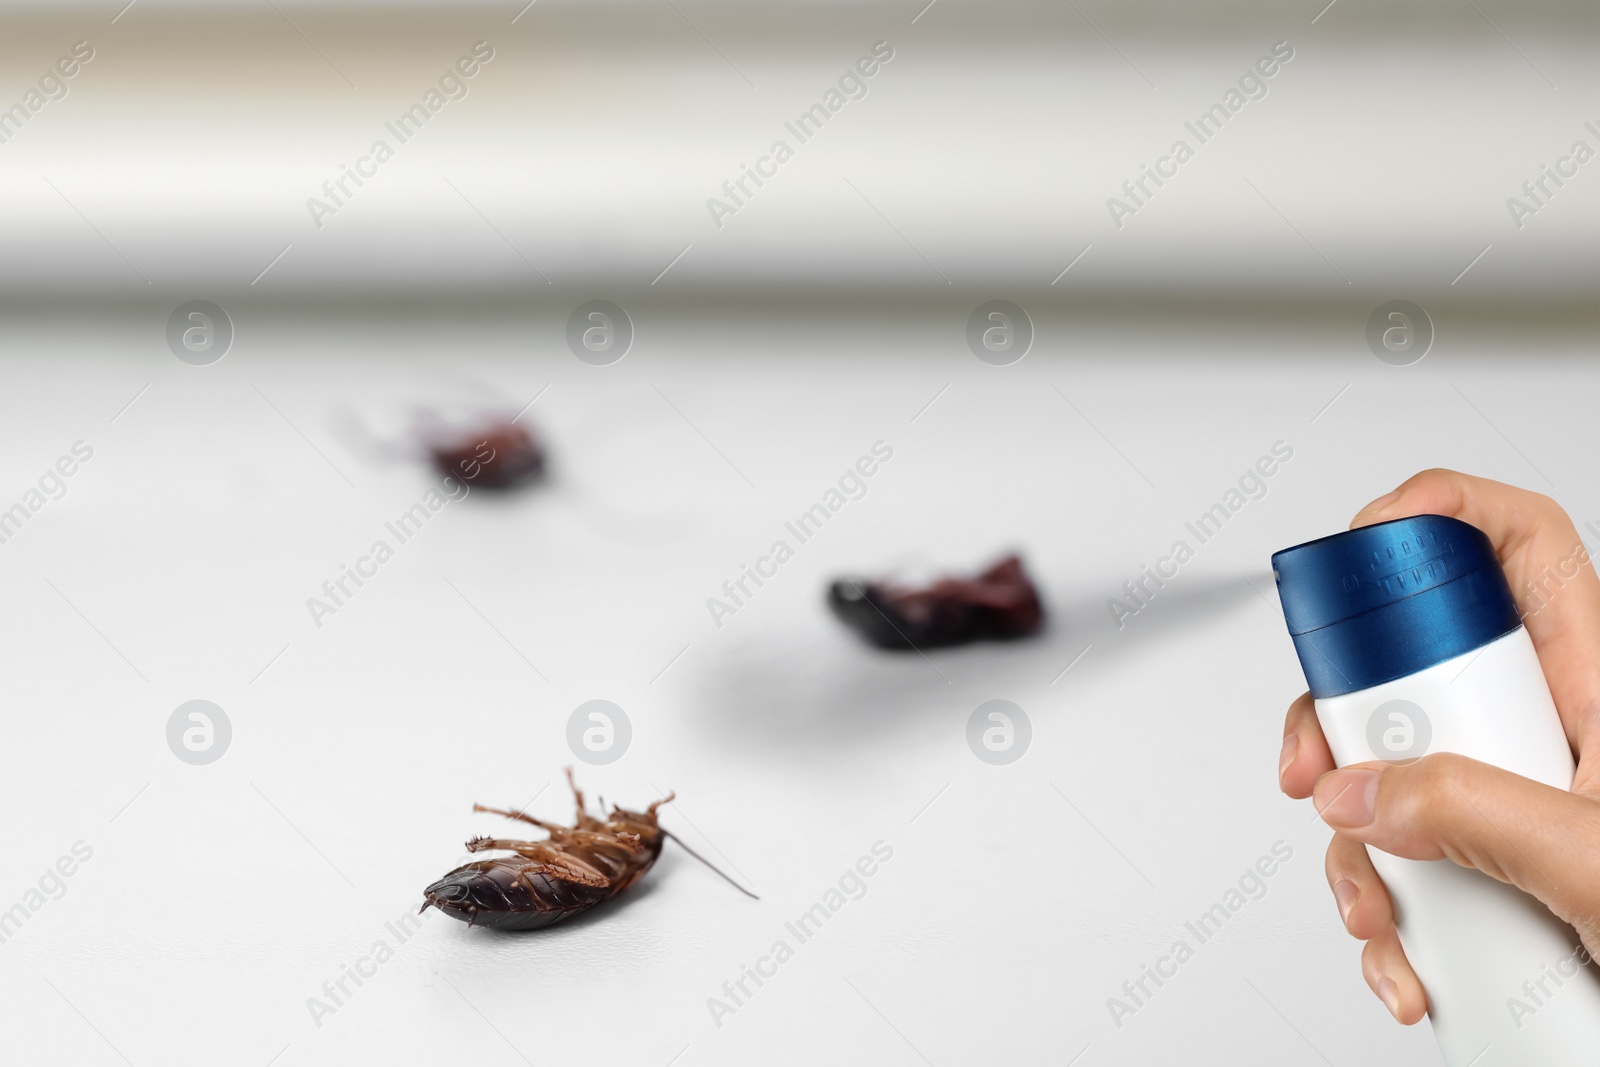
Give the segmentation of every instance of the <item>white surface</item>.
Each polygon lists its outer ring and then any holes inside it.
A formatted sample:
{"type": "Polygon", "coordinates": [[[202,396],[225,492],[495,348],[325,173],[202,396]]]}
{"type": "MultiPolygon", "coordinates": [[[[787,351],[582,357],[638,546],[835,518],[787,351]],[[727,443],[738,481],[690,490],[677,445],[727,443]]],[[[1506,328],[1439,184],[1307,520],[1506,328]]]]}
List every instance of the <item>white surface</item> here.
{"type": "MultiPolygon", "coordinates": [[[[1575,1067],[1590,1063],[1600,1040],[1600,978],[1585,967],[1544,1006],[1536,1023],[1510,1012],[1511,998],[1523,998],[1522,985],[1584,949],[1577,933],[1532,897],[1511,886],[1450,862],[1406,860],[1369,848],[1375,866],[1392,896],[1406,953],[1429,995],[1429,1013],[1449,1067],[1530,1064],[1575,1067]]],[[[1452,752],[1485,761],[1559,789],[1571,789],[1574,770],[1572,753],[1528,631],[1520,628],[1476,650],[1367,690],[1316,700],[1318,718],[1339,766],[1396,756],[1374,750],[1367,724],[1385,704],[1403,700],[1420,709],[1426,724],[1411,723],[1418,752],[1452,752]]]]}
{"type": "Polygon", "coordinates": [[[964,350],[958,318],[867,329],[819,315],[753,333],[715,322],[643,324],[633,353],[608,369],[582,365],[563,348],[560,316],[515,322],[240,316],[234,352],[208,369],[181,365],[162,346],[163,311],[123,322],[9,322],[0,415],[0,502],[10,503],[79,438],[96,454],[0,554],[0,643],[7,661],[0,907],[11,905],[80,838],[95,854],[0,952],[7,1060],[150,1064],[519,1063],[1031,1062],[1118,1063],[1418,1064],[1439,1062],[1427,1029],[1401,1030],[1366,990],[1322,877],[1323,827],[1274,781],[1283,708],[1303,687],[1266,570],[1270,551],[1342,527],[1355,508],[1417,469],[1442,463],[1554,492],[1581,519],[1599,516],[1591,409],[1597,364],[1444,344],[1410,369],[1380,365],[1351,330],[1342,345],[1268,337],[1260,357],[1166,360],[1130,346],[1065,347],[1048,328],[1021,364],[986,367],[964,350]],[[665,822],[763,895],[752,903],[675,850],[618,906],[543,934],[501,937],[436,916],[336,1014],[315,1026],[306,1002],[419,902],[421,887],[460,861],[467,836],[505,829],[471,802],[523,805],[564,818],[565,718],[595,696],[619,702],[634,721],[634,748],[614,766],[578,769],[590,793],[634,805],[676,788],[665,822]],[[334,432],[342,409],[397,415],[411,402],[496,397],[513,411],[549,385],[528,415],[550,442],[553,484],[509,499],[452,502],[320,631],[304,602],[426,489],[423,471],[367,463],[334,432]],[[862,647],[823,610],[826,579],[901,563],[967,568],[1010,546],[1024,551],[1052,612],[1049,633],[1030,643],[896,657],[862,647]],[[895,458],[719,632],[703,602],[880,438],[895,458]],[[1126,630],[1114,629],[1106,604],[1279,439],[1295,456],[1126,630]],[[706,1004],[880,839],[895,856],[742,1010],[715,1027],[706,1004]],[[1280,840],[1294,857],[1119,1030],[1106,1006],[1280,840]],[[965,748],[965,720],[978,703],[1003,696],[1032,717],[1033,748],[1014,766],[985,766],[965,748]],[[194,697],[217,701],[233,719],[233,747],[210,767],[180,764],[163,739],[171,710],[194,697]]]}

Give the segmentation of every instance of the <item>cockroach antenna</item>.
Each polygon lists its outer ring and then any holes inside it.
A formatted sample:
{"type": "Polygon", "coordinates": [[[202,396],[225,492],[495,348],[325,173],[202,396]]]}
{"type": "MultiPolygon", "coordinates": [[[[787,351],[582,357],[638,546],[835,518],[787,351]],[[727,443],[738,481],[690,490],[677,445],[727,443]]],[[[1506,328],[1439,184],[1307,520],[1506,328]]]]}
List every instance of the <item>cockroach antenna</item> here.
{"type": "Polygon", "coordinates": [[[662,827],[661,832],[664,836],[673,840],[692,857],[699,861],[741,892],[753,899],[760,900],[759,896],[741,885],[706,859],[697,853],[679,837],[662,827]]]}

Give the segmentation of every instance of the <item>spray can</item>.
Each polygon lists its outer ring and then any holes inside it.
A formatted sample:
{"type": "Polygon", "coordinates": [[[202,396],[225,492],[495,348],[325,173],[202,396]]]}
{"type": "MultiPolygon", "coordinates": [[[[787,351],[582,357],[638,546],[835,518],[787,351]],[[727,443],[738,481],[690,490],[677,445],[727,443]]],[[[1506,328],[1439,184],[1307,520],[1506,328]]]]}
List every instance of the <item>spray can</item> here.
{"type": "MultiPolygon", "coordinates": [[[[1576,767],[1538,658],[1489,539],[1477,528],[1448,516],[1422,515],[1351,530],[1275,553],[1272,561],[1283,609],[1321,724],[1337,765],[1418,758],[1432,752],[1455,752],[1567,791],[1576,767]]],[[[1531,895],[1451,861],[1411,861],[1368,848],[1393,901],[1400,941],[1427,994],[1432,1025],[1447,1067],[1574,1067],[1600,1062],[1600,974],[1575,933],[1531,895]]]]}

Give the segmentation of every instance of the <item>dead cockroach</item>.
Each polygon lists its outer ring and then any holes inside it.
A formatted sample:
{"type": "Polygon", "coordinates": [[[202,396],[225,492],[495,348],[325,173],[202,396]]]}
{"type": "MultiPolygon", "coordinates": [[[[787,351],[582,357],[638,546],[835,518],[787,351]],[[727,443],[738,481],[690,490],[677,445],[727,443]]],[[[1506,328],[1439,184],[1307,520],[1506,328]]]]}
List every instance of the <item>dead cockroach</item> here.
{"type": "Polygon", "coordinates": [[[750,897],[755,897],[658,824],[657,809],[675,798],[675,793],[651,804],[644,813],[613,807],[605,821],[589,815],[570,768],[565,771],[576,800],[576,820],[573,828],[549,823],[520,812],[474,805],[473,811],[498,814],[540,827],[548,832],[547,840],[531,841],[476,837],[466,842],[467,851],[508,850],[515,855],[472,862],[450,872],[425,889],[424,911],[430,906],[473,925],[509,930],[541,929],[595,906],[625,891],[645,875],[660,855],[665,839],[672,836],[684,850],[750,897]]]}
{"type": "Polygon", "coordinates": [[[506,489],[544,474],[545,453],[530,431],[513,421],[496,420],[470,426],[449,427],[435,426],[428,432],[428,449],[435,468],[442,474],[456,476],[478,487],[494,490],[506,489]]]}
{"type": "Polygon", "coordinates": [[[1003,558],[973,579],[946,578],[920,589],[904,588],[891,583],[844,579],[832,583],[828,599],[833,613],[872,644],[889,649],[906,650],[955,645],[986,639],[1010,639],[1031,635],[1041,628],[1044,615],[1041,600],[1018,555],[1003,558]]]}
{"type": "Polygon", "coordinates": [[[410,428],[400,436],[384,436],[368,427],[366,420],[353,411],[344,412],[336,427],[348,445],[376,464],[419,461],[429,463],[440,475],[469,483],[469,487],[501,491],[539,480],[546,473],[547,455],[539,436],[518,420],[521,414],[509,415],[502,411],[455,406],[447,414],[423,406],[412,411],[410,428]]]}

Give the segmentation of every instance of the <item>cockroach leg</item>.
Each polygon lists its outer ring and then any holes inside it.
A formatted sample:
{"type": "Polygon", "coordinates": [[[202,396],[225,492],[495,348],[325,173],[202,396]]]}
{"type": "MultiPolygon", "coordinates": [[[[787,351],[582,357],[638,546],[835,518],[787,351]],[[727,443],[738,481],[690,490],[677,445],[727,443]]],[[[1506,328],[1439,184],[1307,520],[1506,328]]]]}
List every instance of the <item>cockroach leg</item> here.
{"type": "Polygon", "coordinates": [[[579,859],[566,853],[558,846],[548,841],[534,842],[479,837],[467,842],[467,851],[474,852],[494,849],[510,851],[535,862],[535,867],[562,880],[587,886],[604,887],[610,885],[610,879],[603,873],[579,859]]]}
{"type": "Polygon", "coordinates": [[[654,816],[658,808],[675,800],[675,791],[672,791],[665,797],[652,803],[647,810],[647,815],[654,816]]]}
{"type": "Polygon", "coordinates": [[[642,846],[642,839],[635,833],[630,833],[625,830],[604,829],[606,830],[563,830],[559,833],[550,833],[550,840],[557,841],[558,845],[597,845],[615,848],[619,845],[636,853],[642,846]]]}
{"type": "Polygon", "coordinates": [[[598,819],[592,816],[587,812],[585,795],[577,785],[573,776],[572,768],[568,765],[565,769],[566,777],[574,794],[576,813],[574,829],[583,830],[604,830],[606,825],[602,819],[598,819]]]}
{"type": "MultiPolygon", "coordinates": [[[[549,833],[551,842],[564,843],[604,844],[613,843],[613,835],[606,832],[597,832],[589,830],[577,830],[559,825],[545,822],[519,812],[487,807],[475,804],[473,810],[477,812],[492,813],[527,822],[544,829],[549,833]]],[[[479,848],[492,848],[498,846],[484,845],[479,848]]],[[[589,819],[590,824],[595,824],[595,820],[589,819]]]]}
{"type": "Polygon", "coordinates": [[[585,799],[582,791],[576,784],[572,769],[570,765],[565,768],[566,776],[575,798],[576,812],[580,826],[587,817],[585,799]]]}
{"type": "Polygon", "coordinates": [[[548,823],[520,811],[483,806],[475,803],[471,809],[475,812],[490,813],[525,822],[550,831],[564,829],[555,824],[548,823]]]}
{"type": "Polygon", "coordinates": [[[537,899],[539,891],[530,876],[537,873],[545,873],[544,865],[537,863],[533,863],[518,869],[516,879],[530,895],[537,899]]]}

